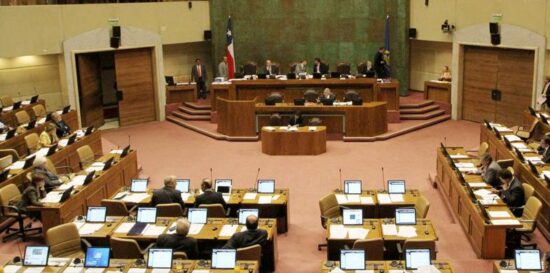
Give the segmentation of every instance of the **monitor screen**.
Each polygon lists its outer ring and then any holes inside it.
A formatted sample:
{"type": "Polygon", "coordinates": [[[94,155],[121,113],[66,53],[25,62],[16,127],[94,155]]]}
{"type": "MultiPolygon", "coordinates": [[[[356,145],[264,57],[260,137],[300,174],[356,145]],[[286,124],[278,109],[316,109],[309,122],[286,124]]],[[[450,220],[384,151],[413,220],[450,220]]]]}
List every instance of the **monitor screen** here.
{"type": "Polygon", "coordinates": [[[364,270],[365,268],[365,251],[363,250],[340,250],[340,268],[343,270],[364,270]]]}
{"type": "Polygon", "coordinates": [[[261,179],[257,181],[257,192],[260,193],[266,193],[271,194],[275,192],[275,180],[273,179],[261,179]]]}
{"type": "Polygon", "coordinates": [[[85,267],[99,267],[104,268],[109,267],[110,249],[111,248],[105,247],[88,247],[86,251],[84,266],[85,267]]]}
{"type": "Polygon", "coordinates": [[[146,192],[148,187],[148,180],[146,179],[133,179],[131,185],[131,192],[146,192]]]}
{"type": "Polygon", "coordinates": [[[363,223],[363,213],[362,209],[343,209],[343,224],[346,225],[362,225],[363,223]]]}
{"type": "Polygon", "coordinates": [[[213,249],[212,252],[212,263],[211,265],[212,269],[234,269],[236,264],[236,249],[213,249]]]}
{"type": "Polygon", "coordinates": [[[172,267],[172,256],[173,258],[172,251],[174,250],[170,249],[156,248],[151,248],[148,253],[147,262],[147,267],[150,268],[163,268],[167,269],[172,267]]]}
{"type": "Polygon", "coordinates": [[[139,209],[138,207],[137,218],[137,222],[142,223],[149,223],[153,224],[156,223],[157,212],[157,208],[147,207],[140,207],[139,209]]]}
{"type": "Polygon", "coordinates": [[[414,270],[421,266],[426,266],[431,264],[431,258],[430,249],[405,249],[405,265],[407,270],[414,270]]]}
{"type": "Polygon", "coordinates": [[[189,223],[194,224],[205,224],[207,221],[207,208],[189,208],[188,215],[188,219],[189,223]]]}
{"type": "Polygon", "coordinates": [[[28,266],[47,266],[48,259],[49,255],[49,247],[47,246],[26,246],[25,250],[25,254],[23,262],[23,265],[28,266]]]}
{"type": "Polygon", "coordinates": [[[106,221],[106,216],[107,208],[105,207],[88,207],[86,217],[86,222],[103,223],[106,221]]]}
{"type": "Polygon", "coordinates": [[[347,194],[361,194],[362,192],[362,181],[360,180],[345,180],[344,183],[344,193],[347,194]]]}
{"type": "Polygon", "coordinates": [[[231,179],[216,179],[215,182],[215,186],[216,192],[227,194],[231,193],[232,181],[231,179]]]}
{"type": "Polygon", "coordinates": [[[255,208],[241,208],[239,211],[239,224],[241,225],[245,225],[246,223],[246,218],[250,215],[254,215],[257,217],[259,217],[259,209],[255,208]]]}
{"type": "Polygon", "coordinates": [[[515,250],[515,264],[517,270],[534,271],[542,270],[540,255],[540,251],[538,249],[532,250],[523,250],[517,249],[519,250],[515,250]]]}
{"type": "Polygon", "coordinates": [[[416,212],[415,208],[396,208],[395,213],[395,223],[398,225],[415,225],[416,223],[416,212]]]}
{"type": "Polygon", "coordinates": [[[388,192],[391,194],[404,194],[406,191],[405,184],[405,180],[388,180],[388,192]]]}
{"type": "Polygon", "coordinates": [[[189,193],[190,185],[190,179],[176,179],[176,190],[177,190],[183,193],[189,193]]]}

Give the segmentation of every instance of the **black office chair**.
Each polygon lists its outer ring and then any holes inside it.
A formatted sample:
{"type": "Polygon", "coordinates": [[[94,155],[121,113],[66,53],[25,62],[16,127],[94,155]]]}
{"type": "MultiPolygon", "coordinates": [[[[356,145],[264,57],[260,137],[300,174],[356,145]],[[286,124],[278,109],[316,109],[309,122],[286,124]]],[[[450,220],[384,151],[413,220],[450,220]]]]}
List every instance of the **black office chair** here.
{"type": "Polygon", "coordinates": [[[360,97],[359,96],[359,95],[356,91],[352,90],[347,90],[344,96],[344,101],[346,101],[346,102],[355,100],[360,97]]]}
{"type": "Polygon", "coordinates": [[[304,96],[304,100],[305,98],[306,102],[316,102],[319,96],[320,95],[316,92],[318,91],[312,90],[311,89],[306,91],[305,90],[304,96]]]}
{"type": "Polygon", "coordinates": [[[280,115],[281,114],[275,113],[271,115],[269,121],[269,126],[282,126],[282,119],[280,115]]]}
{"type": "Polygon", "coordinates": [[[342,62],[337,64],[337,68],[336,70],[339,74],[343,75],[347,75],[351,74],[351,68],[350,64],[345,62],[342,62]]]}
{"type": "Polygon", "coordinates": [[[256,75],[257,73],[257,64],[254,62],[249,61],[243,65],[243,74],[246,75],[256,75]]]}
{"type": "Polygon", "coordinates": [[[267,105],[274,105],[277,103],[282,103],[283,101],[283,97],[280,93],[276,92],[272,92],[267,98],[266,96],[265,103],[267,105]]]}

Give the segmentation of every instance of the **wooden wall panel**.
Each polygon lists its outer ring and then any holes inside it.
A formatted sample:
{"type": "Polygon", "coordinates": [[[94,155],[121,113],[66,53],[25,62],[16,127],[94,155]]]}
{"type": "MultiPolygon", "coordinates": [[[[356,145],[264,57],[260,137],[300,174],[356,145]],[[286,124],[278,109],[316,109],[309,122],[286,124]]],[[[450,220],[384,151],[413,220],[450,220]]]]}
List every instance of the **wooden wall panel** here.
{"type": "Polygon", "coordinates": [[[463,96],[462,105],[462,119],[479,122],[485,119],[490,120],[495,120],[496,104],[491,99],[491,90],[496,87],[498,67],[498,54],[492,49],[480,47],[473,47],[467,46],[464,50],[463,96]]]}

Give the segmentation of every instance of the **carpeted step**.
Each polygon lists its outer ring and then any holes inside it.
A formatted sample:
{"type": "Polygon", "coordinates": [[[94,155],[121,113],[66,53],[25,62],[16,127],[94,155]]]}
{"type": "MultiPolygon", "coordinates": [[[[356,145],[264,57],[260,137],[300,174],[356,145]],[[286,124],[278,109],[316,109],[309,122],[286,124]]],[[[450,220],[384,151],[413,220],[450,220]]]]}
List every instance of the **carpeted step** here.
{"type": "Polygon", "coordinates": [[[176,111],[172,113],[172,115],[182,119],[185,120],[210,120],[210,115],[189,115],[189,114],[177,111],[176,111]]]}
{"type": "Polygon", "coordinates": [[[228,136],[215,132],[210,131],[199,127],[189,123],[182,119],[177,117],[178,116],[169,116],[165,119],[183,127],[204,135],[212,138],[217,140],[240,141],[258,141],[260,137],[254,136],[256,137],[232,137],[228,136]]]}
{"type": "Polygon", "coordinates": [[[193,102],[184,102],[183,105],[193,109],[200,110],[211,110],[211,105],[209,104],[205,104],[193,102]]]}
{"type": "Polygon", "coordinates": [[[439,110],[435,110],[430,112],[419,114],[403,114],[400,116],[401,120],[425,120],[429,119],[443,115],[445,115],[445,111],[440,109],[439,110]]]}
{"type": "Polygon", "coordinates": [[[439,106],[435,104],[432,104],[427,106],[418,108],[408,108],[400,109],[400,113],[401,115],[408,114],[422,114],[437,110],[439,110],[439,106]]]}
{"type": "Polygon", "coordinates": [[[431,100],[427,100],[418,103],[414,103],[400,104],[400,109],[401,109],[420,108],[428,106],[433,104],[435,103],[431,100]]]}
{"type": "Polygon", "coordinates": [[[189,107],[185,105],[178,107],[178,111],[186,113],[190,115],[206,115],[210,116],[211,110],[207,109],[208,110],[200,110],[189,107]]]}

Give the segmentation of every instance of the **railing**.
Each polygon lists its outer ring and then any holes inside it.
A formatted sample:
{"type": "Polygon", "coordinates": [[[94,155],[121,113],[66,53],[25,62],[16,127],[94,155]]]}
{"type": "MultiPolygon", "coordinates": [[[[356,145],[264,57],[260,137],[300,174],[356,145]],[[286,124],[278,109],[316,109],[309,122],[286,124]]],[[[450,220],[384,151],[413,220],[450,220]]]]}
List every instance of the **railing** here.
{"type": "Polygon", "coordinates": [[[135,3],[158,2],[175,2],[177,1],[182,2],[209,1],[207,0],[192,0],[194,1],[186,0],[0,0],[0,6],[4,6],[39,5],[49,5],[72,4],[105,4],[114,3],[112,4],[121,3],[135,3]]]}

